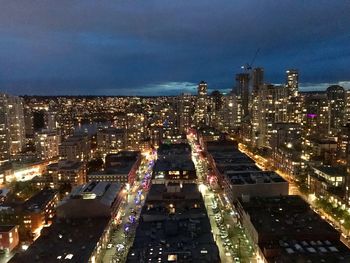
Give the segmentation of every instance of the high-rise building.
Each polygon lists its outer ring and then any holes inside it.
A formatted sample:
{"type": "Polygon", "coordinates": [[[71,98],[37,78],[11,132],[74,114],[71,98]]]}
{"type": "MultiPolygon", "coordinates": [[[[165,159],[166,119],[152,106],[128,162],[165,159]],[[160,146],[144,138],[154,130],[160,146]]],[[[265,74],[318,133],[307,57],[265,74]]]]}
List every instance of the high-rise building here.
{"type": "Polygon", "coordinates": [[[350,124],[350,90],[346,90],[346,94],[345,99],[346,97],[345,112],[345,124],[350,124]]]}
{"type": "Polygon", "coordinates": [[[249,93],[250,95],[249,86],[249,80],[250,78],[248,73],[241,73],[236,75],[236,92],[239,103],[242,105],[242,117],[244,117],[248,115],[249,113],[249,93]]]}
{"type": "Polygon", "coordinates": [[[329,126],[329,108],[328,101],[327,97],[325,93],[311,93],[305,95],[303,106],[303,135],[303,156],[305,160],[309,160],[316,155],[310,142],[314,140],[327,138],[328,134],[329,126]]]}
{"type": "Polygon", "coordinates": [[[220,121],[218,126],[214,126],[214,127],[218,127],[222,130],[226,132],[231,132],[239,127],[238,113],[237,110],[238,110],[237,99],[236,95],[232,93],[230,93],[223,96],[222,97],[222,106],[220,110],[220,121]]]}
{"type": "Polygon", "coordinates": [[[32,138],[34,134],[34,118],[32,109],[30,107],[26,106],[24,109],[24,114],[25,130],[25,134],[27,138],[32,138]]]}
{"type": "Polygon", "coordinates": [[[98,150],[101,154],[116,153],[124,149],[125,149],[127,141],[127,136],[125,129],[119,129],[111,127],[107,128],[97,130],[97,146],[98,150]]]}
{"type": "Polygon", "coordinates": [[[327,95],[329,106],[329,134],[336,135],[340,132],[341,128],[345,123],[345,115],[346,97],[346,93],[343,87],[342,87],[338,85],[333,85],[329,87],[328,87],[326,93],[327,91],[327,95]]]}
{"type": "Polygon", "coordinates": [[[299,76],[298,71],[294,69],[291,69],[286,71],[286,78],[287,76],[286,85],[287,86],[289,93],[289,98],[298,96],[299,90],[298,92],[299,82],[299,76]]]}
{"type": "Polygon", "coordinates": [[[128,112],[127,115],[127,148],[133,150],[139,150],[140,148],[140,142],[144,139],[145,133],[145,120],[144,113],[140,112],[128,112]]]}
{"type": "Polygon", "coordinates": [[[44,116],[46,129],[50,130],[48,131],[52,131],[56,129],[57,129],[57,124],[56,117],[57,113],[53,111],[47,111],[44,116]]]}
{"type": "Polygon", "coordinates": [[[262,84],[263,86],[264,80],[264,69],[259,67],[260,68],[254,68],[252,72],[252,82],[253,92],[261,87],[262,84]]]}
{"type": "Polygon", "coordinates": [[[8,131],[7,110],[7,96],[4,94],[0,94],[0,163],[2,163],[8,161],[10,157],[10,148],[9,150],[10,145],[8,131]]]}
{"type": "Polygon", "coordinates": [[[184,132],[189,128],[190,128],[192,123],[193,109],[192,97],[190,93],[182,93],[178,99],[178,110],[179,128],[180,132],[184,132]]]}
{"type": "Polygon", "coordinates": [[[270,138],[273,131],[273,125],[277,116],[276,112],[284,112],[278,107],[282,105],[277,98],[282,95],[280,90],[284,87],[264,84],[258,90],[255,94],[253,99],[252,116],[252,134],[245,134],[246,138],[251,136],[251,142],[253,146],[258,148],[263,147],[270,147],[270,138]]]}
{"type": "Polygon", "coordinates": [[[8,96],[8,117],[7,115],[9,127],[10,141],[11,142],[10,147],[10,153],[13,155],[18,154],[16,153],[22,152],[21,151],[25,144],[25,128],[24,121],[23,102],[21,98],[20,97],[12,96],[8,96]]]}
{"type": "Polygon", "coordinates": [[[90,158],[91,152],[91,144],[87,134],[78,134],[69,137],[59,145],[59,149],[60,159],[71,161],[73,162],[86,161],[90,158]]]}
{"type": "Polygon", "coordinates": [[[0,162],[7,161],[11,155],[15,155],[21,151],[25,144],[25,129],[23,107],[23,103],[20,97],[13,96],[2,94],[0,96],[0,149],[1,151],[0,162]]]}
{"type": "Polygon", "coordinates": [[[59,156],[60,135],[56,132],[55,131],[43,130],[43,131],[36,133],[35,140],[35,142],[36,150],[41,159],[46,160],[48,160],[59,156]]]}
{"type": "Polygon", "coordinates": [[[198,89],[196,108],[196,113],[195,111],[196,117],[196,125],[198,126],[202,126],[208,124],[207,117],[208,119],[207,112],[207,83],[203,81],[201,81],[198,86],[197,91],[198,89]]]}

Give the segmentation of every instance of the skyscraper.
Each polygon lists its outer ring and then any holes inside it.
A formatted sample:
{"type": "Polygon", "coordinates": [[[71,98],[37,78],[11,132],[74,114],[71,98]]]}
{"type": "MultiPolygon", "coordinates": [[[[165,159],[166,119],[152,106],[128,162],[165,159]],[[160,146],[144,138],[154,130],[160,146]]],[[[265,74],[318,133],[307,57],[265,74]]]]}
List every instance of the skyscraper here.
{"type": "Polygon", "coordinates": [[[346,93],[344,89],[344,88],[338,85],[333,85],[327,88],[327,95],[329,106],[329,133],[335,135],[341,130],[341,128],[345,123],[345,115],[346,93]]]}
{"type": "Polygon", "coordinates": [[[9,146],[10,145],[9,140],[8,132],[7,111],[7,95],[3,94],[0,94],[0,163],[2,163],[8,161],[10,157],[9,146]]]}
{"type": "Polygon", "coordinates": [[[252,82],[253,92],[258,89],[259,89],[260,86],[263,85],[264,79],[264,69],[259,67],[260,68],[254,68],[252,74],[252,82]]]}
{"type": "Polygon", "coordinates": [[[191,127],[193,110],[192,98],[191,94],[187,93],[184,93],[179,96],[178,101],[178,117],[179,129],[181,133],[186,132],[187,129],[191,127]]]}
{"type": "Polygon", "coordinates": [[[198,90],[197,100],[196,107],[196,122],[197,126],[202,126],[207,124],[207,83],[203,81],[201,81],[198,86],[197,90],[198,90]]]}
{"type": "Polygon", "coordinates": [[[286,71],[286,78],[287,76],[286,85],[287,87],[289,92],[289,96],[290,98],[298,96],[299,77],[298,71],[294,69],[291,69],[286,71]]]}
{"type": "Polygon", "coordinates": [[[20,97],[5,95],[7,94],[1,94],[0,97],[0,148],[1,152],[0,161],[1,162],[7,161],[11,155],[15,155],[21,151],[25,144],[25,127],[24,122],[23,103],[20,97]]]}
{"type": "Polygon", "coordinates": [[[236,91],[238,102],[239,103],[241,103],[242,107],[242,117],[248,116],[249,112],[249,74],[247,73],[241,73],[236,75],[236,91]]]}

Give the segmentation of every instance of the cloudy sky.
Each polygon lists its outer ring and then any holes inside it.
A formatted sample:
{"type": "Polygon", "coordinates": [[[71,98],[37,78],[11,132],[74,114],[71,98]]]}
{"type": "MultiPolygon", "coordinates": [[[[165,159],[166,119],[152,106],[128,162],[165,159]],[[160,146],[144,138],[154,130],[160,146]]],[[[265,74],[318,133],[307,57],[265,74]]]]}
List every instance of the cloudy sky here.
{"type": "Polygon", "coordinates": [[[305,89],[325,88],[329,83],[340,83],[350,89],[350,1],[304,0],[229,0],[225,1],[215,0],[186,1],[182,0],[116,0],[112,1],[68,0],[53,1],[33,0],[0,0],[0,91],[16,94],[56,95],[60,94],[139,95],[152,95],[175,94],[185,91],[195,91],[196,82],[207,80],[210,89],[228,90],[234,86],[234,74],[239,73],[241,65],[251,61],[257,49],[261,49],[254,64],[265,68],[266,82],[279,83],[284,82],[284,71],[289,68],[297,68],[300,72],[301,86],[305,89]]]}

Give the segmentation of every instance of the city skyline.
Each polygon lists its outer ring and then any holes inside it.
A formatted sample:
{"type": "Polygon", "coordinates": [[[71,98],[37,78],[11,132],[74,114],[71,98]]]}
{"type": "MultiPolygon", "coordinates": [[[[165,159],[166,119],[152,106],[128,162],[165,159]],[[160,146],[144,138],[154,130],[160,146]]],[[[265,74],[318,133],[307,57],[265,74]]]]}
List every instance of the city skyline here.
{"type": "Polygon", "coordinates": [[[350,73],[350,30],[349,1],[310,0],[306,1],[244,0],[200,1],[126,1],[88,0],[34,1],[6,0],[1,2],[0,17],[0,263],[49,263],[66,261],[78,263],[176,263],[300,263],[305,262],[350,263],[350,73]]]}
{"type": "Polygon", "coordinates": [[[268,1],[263,4],[257,1],[223,1],[212,3],[208,1],[185,3],[161,3],[154,1],[146,4],[141,2],[78,2],[62,1],[58,4],[10,1],[2,3],[0,26],[1,36],[0,91],[18,95],[174,95],[184,92],[195,92],[197,84],[203,79],[207,82],[209,91],[217,89],[224,91],[232,88],[235,74],[241,72],[241,66],[252,61],[256,50],[260,50],[253,65],[264,67],[267,81],[273,83],[284,83],[284,71],[290,68],[297,68],[300,73],[300,90],[323,90],[332,84],[337,84],[350,89],[349,74],[349,30],[347,26],[350,22],[346,12],[348,5],[345,1],[330,2],[322,1],[310,1],[296,5],[294,1],[284,1],[280,3],[268,1]]]}

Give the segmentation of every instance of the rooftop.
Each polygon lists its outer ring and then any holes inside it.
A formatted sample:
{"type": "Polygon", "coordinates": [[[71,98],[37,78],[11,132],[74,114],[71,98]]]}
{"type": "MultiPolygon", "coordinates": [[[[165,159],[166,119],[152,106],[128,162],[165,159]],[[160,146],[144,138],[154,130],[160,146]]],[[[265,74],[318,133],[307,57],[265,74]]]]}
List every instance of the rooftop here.
{"type": "Polygon", "coordinates": [[[323,241],[317,240],[313,240],[309,241],[303,241],[299,242],[287,241],[280,241],[275,247],[271,247],[271,249],[278,249],[280,254],[276,256],[269,259],[268,262],[273,262],[293,263],[297,262],[334,263],[343,263],[350,262],[350,251],[345,245],[340,242],[331,242],[327,240],[323,241]]]}
{"type": "Polygon", "coordinates": [[[63,199],[60,205],[67,202],[71,199],[84,199],[88,200],[95,199],[99,199],[101,203],[111,206],[120,190],[121,190],[121,185],[117,183],[105,182],[96,182],[94,181],[78,186],[72,190],[70,194],[63,199]]]}
{"type": "Polygon", "coordinates": [[[158,159],[156,162],[153,170],[156,172],[159,171],[174,171],[178,170],[187,171],[195,171],[195,167],[193,162],[191,159],[187,159],[183,160],[184,159],[179,160],[175,160],[171,161],[166,159],[158,159]]]}
{"type": "Polygon", "coordinates": [[[237,150],[238,152],[238,146],[237,142],[233,141],[223,140],[221,141],[214,141],[206,142],[206,145],[208,152],[217,151],[222,151],[220,152],[226,151],[230,151],[237,150]]]}
{"type": "Polygon", "coordinates": [[[191,148],[189,144],[187,143],[167,144],[165,143],[160,145],[157,151],[158,156],[163,155],[186,155],[191,154],[191,148]]]}
{"type": "Polygon", "coordinates": [[[92,219],[84,219],[56,222],[46,229],[44,228],[42,235],[31,245],[27,251],[18,254],[11,259],[9,263],[22,263],[20,262],[32,263],[63,262],[61,261],[78,263],[79,262],[83,263],[88,262],[96,246],[106,227],[109,222],[109,218],[96,218],[92,219]]]}
{"type": "Polygon", "coordinates": [[[58,193],[57,190],[51,189],[52,188],[42,189],[41,191],[30,198],[23,203],[23,208],[28,211],[43,210],[49,202],[53,200],[57,194],[58,193]]]}
{"type": "Polygon", "coordinates": [[[263,184],[274,183],[286,183],[286,181],[280,176],[274,172],[270,171],[226,171],[225,174],[228,178],[230,180],[231,184],[238,184],[242,185],[247,184],[260,184],[265,183],[263,184]]]}
{"type": "Polygon", "coordinates": [[[259,234],[259,244],[264,243],[269,243],[281,240],[294,240],[298,241],[323,240],[335,241],[339,240],[340,234],[330,225],[311,209],[307,203],[299,196],[277,196],[273,197],[256,197],[252,198],[247,202],[240,200],[240,203],[246,213],[250,215],[250,220],[259,234]]]}
{"type": "Polygon", "coordinates": [[[127,262],[139,262],[143,260],[147,260],[147,262],[168,262],[172,260],[179,262],[220,262],[218,250],[213,238],[209,221],[201,194],[199,192],[196,184],[168,184],[167,186],[159,184],[154,184],[151,188],[141,214],[142,223],[138,225],[134,242],[128,254],[127,262]]]}
{"type": "Polygon", "coordinates": [[[10,231],[17,226],[15,225],[0,225],[0,233],[5,233],[10,231]]]}
{"type": "Polygon", "coordinates": [[[347,176],[347,175],[344,168],[342,170],[340,166],[336,167],[328,166],[325,165],[321,166],[316,166],[312,168],[316,170],[317,170],[325,174],[332,176],[339,176],[343,177],[347,176]]]}

